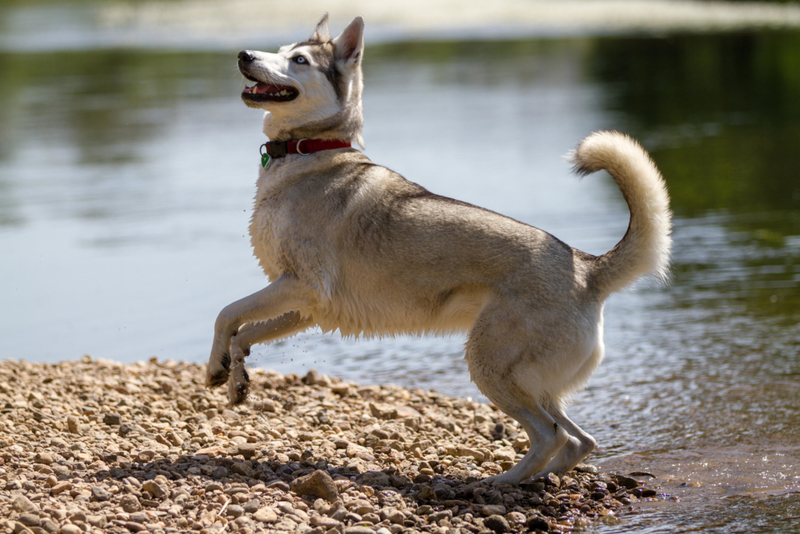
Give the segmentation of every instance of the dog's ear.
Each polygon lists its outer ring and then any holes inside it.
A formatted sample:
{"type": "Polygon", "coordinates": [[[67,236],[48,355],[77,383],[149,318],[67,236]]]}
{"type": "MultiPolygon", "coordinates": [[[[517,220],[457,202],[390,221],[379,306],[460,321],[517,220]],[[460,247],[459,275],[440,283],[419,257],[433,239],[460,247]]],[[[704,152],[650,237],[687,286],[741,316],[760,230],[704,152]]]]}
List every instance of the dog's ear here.
{"type": "Polygon", "coordinates": [[[354,19],[333,41],[335,57],[337,61],[358,64],[361,62],[364,43],[363,39],[364,23],[363,18],[359,16],[354,19]]]}
{"type": "Polygon", "coordinates": [[[316,29],[309,39],[308,41],[325,43],[331,40],[330,34],[328,26],[328,13],[325,13],[317,25],[316,29]]]}

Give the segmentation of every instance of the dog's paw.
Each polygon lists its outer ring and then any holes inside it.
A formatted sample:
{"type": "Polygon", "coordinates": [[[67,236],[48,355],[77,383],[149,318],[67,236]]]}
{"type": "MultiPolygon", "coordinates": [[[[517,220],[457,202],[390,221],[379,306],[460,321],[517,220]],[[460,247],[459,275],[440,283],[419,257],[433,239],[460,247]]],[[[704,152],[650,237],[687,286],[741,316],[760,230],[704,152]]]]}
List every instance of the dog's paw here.
{"type": "Polygon", "coordinates": [[[228,397],[230,405],[233,406],[244,403],[249,395],[250,385],[250,381],[248,373],[242,365],[240,373],[236,368],[230,377],[228,383],[228,397]]]}
{"type": "Polygon", "coordinates": [[[229,354],[223,352],[220,357],[213,354],[210,358],[207,365],[206,382],[206,387],[211,388],[217,387],[225,384],[228,380],[230,372],[231,359],[229,354]]]}
{"type": "Polygon", "coordinates": [[[517,476],[509,471],[504,473],[482,479],[481,483],[489,485],[494,485],[507,484],[513,486],[518,486],[520,481],[518,476],[517,476]]]}
{"type": "Polygon", "coordinates": [[[243,403],[247,399],[249,392],[250,380],[244,364],[245,355],[237,346],[231,350],[233,355],[230,374],[228,381],[228,398],[231,406],[243,403]]]}

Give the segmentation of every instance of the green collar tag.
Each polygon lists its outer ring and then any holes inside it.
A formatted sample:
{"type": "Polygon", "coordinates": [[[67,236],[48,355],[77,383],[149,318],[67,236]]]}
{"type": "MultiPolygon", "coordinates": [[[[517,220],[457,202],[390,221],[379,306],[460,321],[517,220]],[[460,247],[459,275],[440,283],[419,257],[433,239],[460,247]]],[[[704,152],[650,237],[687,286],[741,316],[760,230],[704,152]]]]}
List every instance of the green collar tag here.
{"type": "Polygon", "coordinates": [[[271,163],[272,157],[269,155],[267,145],[263,143],[260,148],[261,164],[264,169],[268,169],[271,163]]]}

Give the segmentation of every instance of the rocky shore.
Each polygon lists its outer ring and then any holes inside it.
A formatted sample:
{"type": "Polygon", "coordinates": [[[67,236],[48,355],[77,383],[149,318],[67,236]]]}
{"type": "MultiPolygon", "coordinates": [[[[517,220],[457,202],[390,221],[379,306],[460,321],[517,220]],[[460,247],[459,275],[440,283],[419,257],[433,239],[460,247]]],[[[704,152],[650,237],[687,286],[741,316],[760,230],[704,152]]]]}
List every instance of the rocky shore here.
{"type": "Polygon", "coordinates": [[[230,410],[223,392],[204,389],[204,367],[194,364],[152,361],[128,365],[86,357],[76,362],[37,364],[14,361],[0,361],[0,530],[17,533],[158,533],[191,532],[387,534],[428,532],[445,534],[496,533],[532,531],[567,532],[600,521],[613,521],[629,504],[656,496],[638,477],[599,471],[587,464],[566,475],[526,481],[518,487],[482,485],[480,479],[507,470],[528,448],[527,439],[510,419],[489,405],[396,386],[361,386],[309,372],[303,377],[253,369],[250,403],[230,410]]]}

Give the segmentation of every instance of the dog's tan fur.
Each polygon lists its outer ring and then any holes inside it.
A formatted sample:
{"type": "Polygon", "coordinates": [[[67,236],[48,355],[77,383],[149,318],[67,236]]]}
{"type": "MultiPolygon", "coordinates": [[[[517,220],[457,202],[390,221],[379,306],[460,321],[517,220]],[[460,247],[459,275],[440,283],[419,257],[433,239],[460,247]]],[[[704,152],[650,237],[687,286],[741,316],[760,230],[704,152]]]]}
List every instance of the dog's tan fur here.
{"type": "MultiPolygon", "coordinates": [[[[516,484],[530,475],[570,470],[595,448],[595,441],[567,418],[563,408],[569,394],[583,387],[603,357],[602,306],[607,296],[649,273],[666,276],[670,246],[670,214],[665,184],[645,151],[631,138],[615,132],[597,132],[584,139],[571,157],[579,174],[605,169],[615,178],[631,210],[630,226],[622,240],[608,253],[596,257],[571,248],[546,232],[488,210],[436,195],[373,162],[352,148],[285,157],[260,173],[250,232],[255,253],[271,285],[223,309],[217,320],[208,373],[209,386],[229,382],[231,402],[245,400],[247,379],[243,363],[251,345],[285,337],[315,325],[345,335],[378,336],[407,333],[467,333],[466,357],[471,378],[489,399],[523,426],[530,439],[531,449],[515,467],[491,481],[516,484]]],[[[249,53],[240,68],[249,79],[293,84],[300,92],[297,100],[247,104],[265,109],[265,134],[273,140],[288,140],[297,135],[360,141],[363,22],[359,17],[338,37],[331,41],[324,17],[307,44],[284,47],[277,54],[249,53]],[[305,70],[292,63],[299,52],[308,56],[305,70]],[[336,90],[321,87],[325,82],[338,84],[336,90]]]]}

